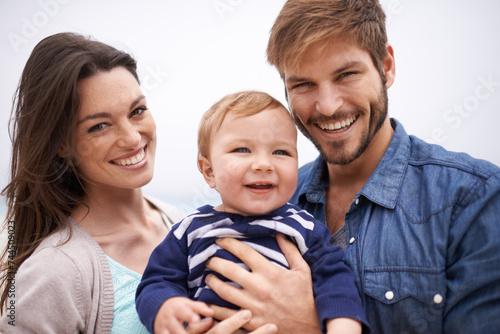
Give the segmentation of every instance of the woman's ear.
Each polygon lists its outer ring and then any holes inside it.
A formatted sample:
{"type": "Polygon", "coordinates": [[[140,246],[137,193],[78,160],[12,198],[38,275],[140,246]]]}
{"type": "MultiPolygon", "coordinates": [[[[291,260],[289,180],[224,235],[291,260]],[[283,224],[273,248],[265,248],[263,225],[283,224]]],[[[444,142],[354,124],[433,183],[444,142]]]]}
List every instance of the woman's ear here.
{"type": "Polygon", "coordinates": [[[204,178],[208,185],[212,188],[216,188],[215,176],[213,170],[211,163],[209,159],[203,156],[199,156],[198,159],[198,168],[203,175],[204,178]]]}
{"type": "Polygon", "coordinates": [[[67,144],[68,143],[62,143],[57,152],[57,155],[62,158],[65,158],[69,156],[69,150],[67,144]]]}

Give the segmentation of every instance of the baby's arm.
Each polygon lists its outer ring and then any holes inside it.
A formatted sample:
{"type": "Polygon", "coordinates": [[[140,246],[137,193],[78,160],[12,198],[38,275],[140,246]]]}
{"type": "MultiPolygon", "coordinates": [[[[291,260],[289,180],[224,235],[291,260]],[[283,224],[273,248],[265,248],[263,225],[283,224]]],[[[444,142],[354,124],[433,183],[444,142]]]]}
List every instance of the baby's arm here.
{"type": "Polygon", "coordinates": [[[173,297],[168,299],[162,304],[157,313],[154,322],[154,333],[157,334],[167,333],[172,334],[188,334],[184,327],[184,323],[197,323],[201,320],[200,315],[207,317],[212,317],[213,311],[205,303],[197,301],[193,301],[185,297],[173,297]]]}
{"type": "Polygon", "coordinates": [[[362,333],[362,327],[361,323],[353,319],[349,318],[337,318],[333,319],[327,320],[326,327],[328,334],[353,334],[362,333]]]}

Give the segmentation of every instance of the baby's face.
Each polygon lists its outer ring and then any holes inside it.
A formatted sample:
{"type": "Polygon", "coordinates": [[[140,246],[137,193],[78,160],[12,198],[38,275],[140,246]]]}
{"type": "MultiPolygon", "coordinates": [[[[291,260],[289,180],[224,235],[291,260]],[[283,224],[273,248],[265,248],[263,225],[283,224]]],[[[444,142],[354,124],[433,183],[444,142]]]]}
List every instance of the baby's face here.
{"type": "Polygon", "coordinates": [[[247,216],[267,214],[285,204],[290,200],[296,188],[298,171],[297,132],[292,119],[285,108],[274,108],[264,110],[257,114],[249,116],[236,115],[229,113],[224,120],[219,130],[213,137],[210,147],[210,159],[213,175],[213,183],[208,183],[213,187],[217,188],[222,200],[222,205],[215,209],[247,216]]]}

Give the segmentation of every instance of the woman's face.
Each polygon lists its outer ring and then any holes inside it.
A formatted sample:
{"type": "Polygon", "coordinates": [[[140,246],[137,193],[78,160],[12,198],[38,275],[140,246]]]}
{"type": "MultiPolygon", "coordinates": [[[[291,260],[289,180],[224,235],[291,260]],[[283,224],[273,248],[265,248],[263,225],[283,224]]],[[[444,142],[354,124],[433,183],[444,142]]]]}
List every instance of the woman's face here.
{"type": "Polygon", "coordinates": [[[149,183],[153,176],[156,141],[156,126],[153,118],[147,107],[146,100],[137,81],[131,73],[123,67],[117,67],[109,71],[98,72],[94,75],[79,82],[78,87],[81,97],[81,107],[78,113],[73,148],[75,164],[83,178],[88,191],[101,189],[108,191],[114,189],[134,189],[139,188],[149,183]]]}

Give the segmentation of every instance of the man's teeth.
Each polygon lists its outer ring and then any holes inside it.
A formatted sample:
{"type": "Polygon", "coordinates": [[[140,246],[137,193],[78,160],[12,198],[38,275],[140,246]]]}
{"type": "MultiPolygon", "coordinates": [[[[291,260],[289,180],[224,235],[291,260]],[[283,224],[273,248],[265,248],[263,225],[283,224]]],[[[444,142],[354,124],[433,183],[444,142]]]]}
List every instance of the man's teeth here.
{"type": "Polygon", "coordinates": [[[356,119],[356,117],[350,117],[349,119],[341,121],[339,121],[335,123],[318,123],[318,126],[323,130],[337,130],[346,127],[350,126],[356,119]]]}
{"type": "Polygon", "coordinates": [[[115,164],[121,165],[123,166],[136,164],[140,162],[144,159],[145,155],[145,151],[143,150],[135,156],[130,158],[117,161],[114,161],[115,164]]]}

